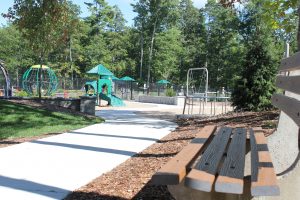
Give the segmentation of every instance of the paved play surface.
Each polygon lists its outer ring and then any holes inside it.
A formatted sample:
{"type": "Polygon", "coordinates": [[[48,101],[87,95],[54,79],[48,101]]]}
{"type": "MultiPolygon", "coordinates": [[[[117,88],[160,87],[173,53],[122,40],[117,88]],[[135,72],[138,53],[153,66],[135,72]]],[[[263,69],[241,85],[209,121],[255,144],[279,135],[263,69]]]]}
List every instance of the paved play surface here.
{"type": "Polygon", "coordinates": [[[139,115],[132,111],[120,110],[104,110],[97,111],[97,115],[102,116],[108,120],[104,123],[94,125],[67,133],[3,148],[0,148],[0,200],[31,200],[62,199],[70,192],[88,183],[103,173],[109,171],[135,154],[141,151],[169,133],[176,128],[176,124],[171,122],[154,118],[139,115]]]}

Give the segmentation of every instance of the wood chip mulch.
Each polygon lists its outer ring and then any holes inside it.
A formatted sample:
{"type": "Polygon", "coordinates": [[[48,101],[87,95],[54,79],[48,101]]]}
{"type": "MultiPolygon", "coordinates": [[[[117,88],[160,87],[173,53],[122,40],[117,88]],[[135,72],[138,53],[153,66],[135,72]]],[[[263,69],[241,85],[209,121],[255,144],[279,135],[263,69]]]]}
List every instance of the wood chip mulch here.
{"type": "Polygon", "coordinates": [[[233,113],[217,117],[201,119],[178,120],[179,127],[168,135],[156,143],[152,145],[140,153],[129,159],[109,172],[102,175],[86,185],[73,192],[64,199],[69,200],[124,200],[131,199],[140,200],[157,199],[172,200],[174,199],[168,191],[167,186],[156,186],[152,185],[150,180],[152,175],[185,146],[187,145],[204,126],[209,124],[224,125],[235,127],[266,127],[265,132],[266,135],[272,134],[274,130],[274,124],[276,125],[279,113],[276,111],[266,111],[268,112],[253,113],[255,112],[233,113]]]}

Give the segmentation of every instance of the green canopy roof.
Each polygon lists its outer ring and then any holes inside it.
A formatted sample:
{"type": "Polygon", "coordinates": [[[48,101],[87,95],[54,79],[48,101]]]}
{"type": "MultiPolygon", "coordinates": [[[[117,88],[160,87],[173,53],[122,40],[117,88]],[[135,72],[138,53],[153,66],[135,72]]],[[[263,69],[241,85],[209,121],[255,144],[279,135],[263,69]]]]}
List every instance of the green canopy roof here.
{"type": "Polygon", "coordinates": [[[128,76],[124,76],[126,77],[123,77],[119,80],[126,81],[136,81],[134,79],[128,76]]]}
{"type": "Polygon", "coordinates": [[[104,78],[109,79],[110,76],[112,80],[120,80],[120,79],[113,75],[111,76],[105,75],[101,77],[104,78]]]}
{"type": "Polygon", "coordinates": [[[159,84],[167,84],[171,83],[167,80],[160,80],[156,82],[159,84]]]}
{"type": "Polygon", "coordinates": [[[100,64],[98,65],[87,72],[89,74],[105,75],[109,76],[113,76],[113,73],[102,65],[103,64],[100,64]]]}

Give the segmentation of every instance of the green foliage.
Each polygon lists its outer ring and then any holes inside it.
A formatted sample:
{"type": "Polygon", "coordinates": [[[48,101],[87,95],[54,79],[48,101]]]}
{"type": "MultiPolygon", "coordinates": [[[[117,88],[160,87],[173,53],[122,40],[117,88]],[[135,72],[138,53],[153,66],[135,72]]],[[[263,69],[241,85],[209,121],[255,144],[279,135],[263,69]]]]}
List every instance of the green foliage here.
{"type": "Polygon", "coordinates": [[[32,0],[15,0],[14,5],[9,11],[8,17],[10,17],[20,30],[24,38],[26,38],[33,50],[42,57],[47,56],[50,51],[58,44],[65,40],[68,28],[69,21],[65,21],[68,19],[68,15],[71,11],[68,6],[67,1],[63,0],[44,1],[32,0]]]}
{"type": "Polygon", "coordinates": [[[171,97],[172,97],[176,96],[176,92],[171,88],[167,88],[165,92],[166,96],[171,97]]]}
{"type": "Polygon", "coordinates": [[[244,51],[244,46],[239,35],[239,21],[238,14],[235,10],[231,10],[222,6],[214,1],[209,1],[206,7],[206,11],[208,16],[208,23],[209,29],[207,35],[207,41],[206,45],[207,53],[207,65],[210,76],[209,77],[210,87],[217,89],[221,87],[232,88],[234,83],[232,78],[240,74],[241,70],[240,65],[243,59],[244,51]]]}
{"type": "Polygon", "coordinates": [[[26,91],[22,90],[18,90],[20,91],[16,91],[15,96],[20,97],[28,97],[29,95],[26,91]]]}
{"type": "Polygon", "coordinates": [[[0,29],[0,58],[4,61],[7,68],[7,69],[11,75],[19,69],[24,69],[28,66],[32,64],[34,60],[34,53],[28,47],[28,43],[22,39],[22,37],[20,33],[14,25],[9,25],[9,26],[1,28],[0,29]]]}
{"type": "Polygon", "coordinates": [[[232,96],[233,105],[239,110],[240,109],[253,111],[257,111],[269,109],[272,107],[270,99],[274,91],[275,91],[274,80],[276,73],[276,63],[272,61],[272,60],[265,47],[264,44],[255,44],[252,46],[248,48],[250,48],[246,56],[246,60],[244,64],[245,69],[242,75],[240,80],[238,80],[233,91],[232,96]]]}
{"type": "Polygon", "coordinates": [[[267,25],[263,23],[261,10],[258,10],[254,4],[247,6],[248,13],[246,13],[249,18],[246,22],[248,30],[246,44],[247,53],[243,62],[243,70],[240,79],[236,83],[232,95],[233,105],[238,109],[257,111],[270,109],[272,107],[270,98],[275,91],[274,81],[280,58],[275,50],[274,41],[273,43],[274,38],[267,25]]]}
{"type": "Polygon", "coordinates": [[[179,26],[182,33],[181,39],[182,47],[180,58],[179,69],[179,80],[185,80],[188,69],[191,68],[204,67],[206,60],[206,49],[207,31],[205,28],[205,14],[203,10],[199,10],[193,6],[193,2],[190,0],[182,0],[180,3],[180,15],[179,26]]]}
{"type": "Polygon", "coordinates": [[[176,78],[178,82],[178,74],[179,58],[180,55],[182,50],[182,46],[180,42],[181,32],[177,28],[173,28],[158,34],[156,39],[155,48],[156,50],[153,61],[153,65],[155,73],[154,76],[156,77],[160,77],[167,80],[172,80],[173,83],[176,78]]]}
{"type": "Polygon", "coordinates": [[[290,33],[296,30],[297,21],[297,17],[296,13],[299,6],[299,1],[297,0],[262,0],[264,11],[263,17],[266,22],[270,24],[273,29],[277,30],[284,29],[286,33],[290,33]]]}

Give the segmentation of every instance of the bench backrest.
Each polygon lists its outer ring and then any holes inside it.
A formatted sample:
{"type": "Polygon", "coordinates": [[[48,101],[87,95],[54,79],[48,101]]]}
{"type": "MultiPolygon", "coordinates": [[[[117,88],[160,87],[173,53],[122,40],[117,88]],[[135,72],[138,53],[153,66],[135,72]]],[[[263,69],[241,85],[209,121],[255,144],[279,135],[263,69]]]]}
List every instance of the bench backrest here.
{"type": "Polygon", "coordinates": [[[299,138],[300,116],[300,52],[299,52],[288,58],[283,59],[279,68],[279,74],[276,80],[276,86],[283,90],[284,90],[283,94],[273,94],[272,101],[273,105],[280,109],[283,112],[281,112],[276,132],[268,138],[268,143],[270,151],[272,156],[275,169],[278,174],[282,174],[288,170],[296,163],[299,158],[299,138]]]}
{"type": "Polygon", "coordinates": [[[299,52],[294,55],[288,58],[282,60],[279,70],[280,72],[284,72],[289,75],[288,76],[282,75],[278,75],[276,81],[276,86],[284,90],[292,93],[284,93],[287,95],[279,94],[274,94],[272,100],[273,105],[274,105],[280,109],[284,112],[296,123],[299,128],[300,124],[300,102],[297,98],[297,96],[292,94],[293,93],[299,95],[300,93],[300,76],[295,71],[300,70],[300,52],[299,52]]]}

